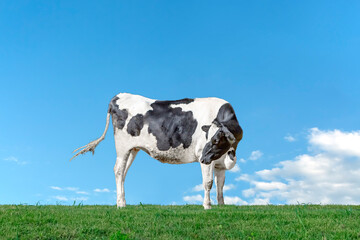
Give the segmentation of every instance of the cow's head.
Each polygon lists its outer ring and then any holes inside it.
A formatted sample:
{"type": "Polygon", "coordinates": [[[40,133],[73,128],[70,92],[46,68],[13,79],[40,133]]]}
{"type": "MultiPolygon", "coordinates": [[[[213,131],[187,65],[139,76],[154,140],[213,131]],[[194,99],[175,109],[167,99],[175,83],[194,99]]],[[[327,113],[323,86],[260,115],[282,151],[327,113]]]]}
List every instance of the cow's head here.
{"type": "Polygon", "coordinates": [[[213,121],[211,125],[202,126],[202,130],[206,133],[206,137],[207,141],[203,149],[202,154],[200,161],[201,163],[210,164],[212,161],[227,158],[231,161],[225,161],[230,163],[236,159],[235,153],[237,146],[239,142],[242,138],[243,132],[237,120],[233,109],[230,104],[226,103],[219,110],[217,117],[213,121]]]}

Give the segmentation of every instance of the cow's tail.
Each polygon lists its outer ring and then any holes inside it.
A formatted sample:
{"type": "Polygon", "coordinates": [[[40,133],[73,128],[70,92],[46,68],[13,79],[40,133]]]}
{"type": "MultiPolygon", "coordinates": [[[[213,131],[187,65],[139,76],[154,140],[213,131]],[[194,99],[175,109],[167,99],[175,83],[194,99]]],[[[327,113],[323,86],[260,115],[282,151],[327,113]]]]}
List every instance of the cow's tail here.
{"type": "Polygon", "coordinates": [[[73,153],[77,152],[70,160],[70,161],[75,158],[79,155],[82,154],[86,154],[84,153],[91,151],[94,155],[94,151],[98,144],[103,140],[104,140],[105,136],[109,126],[110,118],[110,112],[108,111],[106,120],[106,124],[105,129],[101,137],[91,142],[86,145],[76,149],[76,150],[73,151],[73,153]]]}

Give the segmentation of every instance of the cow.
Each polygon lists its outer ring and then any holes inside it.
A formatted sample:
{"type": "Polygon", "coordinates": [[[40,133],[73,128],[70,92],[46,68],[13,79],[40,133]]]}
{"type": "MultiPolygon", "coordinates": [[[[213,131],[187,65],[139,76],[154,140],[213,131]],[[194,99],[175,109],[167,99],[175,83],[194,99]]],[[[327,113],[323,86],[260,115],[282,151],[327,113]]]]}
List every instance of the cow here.
{"type": "Polygon", "coordinates": [[[121,93],[112,98],[109,104],[105,129],[101,137],[80,148],[74,150],[75,155],[71,159],[90,151],[94,154],[95,147],[104,139],[109,126],[110,116],[112,120],[117,158],[114,169],[117,192],[117,207],[126,207],[124,187],[125,177],[138,152],[142,150],[162,163],[179,164],[200,162],[204,191],[204,198],[203,205],[205,209],[211,209],[210,193],[213,183],[214,174],[217,193],[217,200],[219,205],[224,205],[223,190],[225,178],[225,171],[233,168],[236,163],[236,149],[243,135],[243,131],[239,124],[232,106],[225,100],[213,97],[207,98],[184,99],[172,101],[153,100],[142,96],[125,93],[121,93]]]}

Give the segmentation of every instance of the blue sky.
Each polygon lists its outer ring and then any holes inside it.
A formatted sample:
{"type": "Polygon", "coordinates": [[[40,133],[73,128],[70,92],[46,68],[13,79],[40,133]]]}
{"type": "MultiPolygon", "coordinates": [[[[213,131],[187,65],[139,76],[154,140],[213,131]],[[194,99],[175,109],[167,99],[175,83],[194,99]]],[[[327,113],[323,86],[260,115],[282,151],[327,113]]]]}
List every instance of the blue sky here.
{"type": "MultiPolygon", "coordinates": [[[[233,105],[245,134],[237,152],[238,162],[237,172],[227,172],[225,202],[236,204],[292,203],[296,202],[360,204],[360,182],[360,154],[357,149],[360,144],[360,96],[360,3],[356,1],[255,1],[104,1],[1,1],[0,7],[0,204],[20,203],[35,204],[72,204],[74,200],[89,204],[115,204],[115,183],[113,168],[116,159],[112,129],[98,147],[94,156],[87,154],[69,163],[73,150],[100,136],[105,125],[107,106],[111,98],[118,93],[127,92],[164,100],[213,96],[226,99],[233,105]]],[[[125,184],[127,203],[172,204],[201,203],[203,193],[198,191],[201,180],[200,164],[171,165],[163,164],[140,152],[130,169],[125,184]]]]}

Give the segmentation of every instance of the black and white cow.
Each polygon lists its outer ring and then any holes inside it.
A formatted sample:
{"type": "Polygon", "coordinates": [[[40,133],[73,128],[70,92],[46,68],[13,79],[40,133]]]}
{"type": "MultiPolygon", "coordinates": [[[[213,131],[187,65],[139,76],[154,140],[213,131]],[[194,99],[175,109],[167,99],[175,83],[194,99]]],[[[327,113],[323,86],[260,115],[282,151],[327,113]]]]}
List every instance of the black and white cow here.
{"type": "Polygon", "coordinates": [[[95,147],[105,138],[111,115],[114,129],[114,134],[117,157],[114,169],[117,189],[117,206],[123,208],[126,204],[124,190],[124,183],[127,172],[139,150],[143,150],[151,156],[163,163],[180,164],[185,163],[200,162],[205,193],[203,205],[205,209],[211,209],[210,192],[213,182],[213,174],[215,177],[218,205],[224,204],[223,189],[225,178],[225,170],[231,169],[236,163],[236,148],[243,135],[243,131],[238,122],[232,106],[224,100],[217,98],[207,98],[185,99],[173,101],[160,101],[126,93],[120,93],[113,98],[109,105],[105,130],[100,138],[74,151],[78,151],[74,157],[89,151],[94,153],[95,147]]]}

